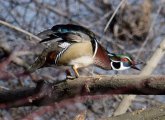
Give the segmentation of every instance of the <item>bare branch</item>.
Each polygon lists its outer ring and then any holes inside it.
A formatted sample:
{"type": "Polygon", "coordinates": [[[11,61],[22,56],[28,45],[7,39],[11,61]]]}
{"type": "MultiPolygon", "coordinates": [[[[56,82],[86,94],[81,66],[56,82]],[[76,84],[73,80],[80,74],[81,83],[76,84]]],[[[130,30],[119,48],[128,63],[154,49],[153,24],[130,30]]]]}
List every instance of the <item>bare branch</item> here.
{"type": "Polygon", "coordinates": [[[129,75],[131,76],[126,75],[123,75],[119,76],[102,76],[100,81],[100,78],[88,77],[81,77],[74,80],[69,80],[63,81],[59,83],[46,83],[42,81],[38,83],[37,82],[37,87],[29,88],[25,88],[12,91],[1,92],[0,95],[0,108],[5,108],[23,106],[30,105],[34,106],[38,106],[47,105],[56,102],[58,102],[72,98],[80,97],[81,95],[82,99],[86,96],[104,95],[119,94],[133,94],[140,95],[138,94],[149,95],[153,95],[157,94],[160,95],[164,95],[165,93],[165,76],[145,76],[129,75]]]}
{"type": "Polygon", "coordinates": [[[120,7],[126,0],[122,0],[119,5],[118,5],[116,9],[110,18],[104,29],[104,31],[105,33],[107,29],[112,20],[116,14],[120,7]]]}
{"type": "Polygon", "coordinates": [[[4,21],[0,20],[0,24],[1,24],[8,27],[20,32],[24,34],[29,36],[29,37],[34,39],[38,41],[42,40],[38,37],[27,31],[15,26],[4,21]]]}

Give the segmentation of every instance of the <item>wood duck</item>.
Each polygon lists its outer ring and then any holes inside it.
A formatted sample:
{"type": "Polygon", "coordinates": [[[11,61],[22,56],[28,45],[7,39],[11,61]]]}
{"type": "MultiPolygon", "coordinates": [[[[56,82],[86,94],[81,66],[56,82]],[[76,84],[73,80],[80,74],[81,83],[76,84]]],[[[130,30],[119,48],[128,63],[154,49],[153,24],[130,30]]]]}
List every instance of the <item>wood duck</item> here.
{"type": "Polygon", "coordinates": [[[93,64],[104,69],[111,69],[111,62],[107,53],[107,52],[101,45],[96,38],[95,34],[91,31],[84,27],[78,25],[70,24],[65,24],[67,25],[59,24],[61,25],[56,25],[51,28],[40,33],[37,35],[43,40],[39,43],[48,43],[48,45],[38,57],[36,61],[30,66],[29,71],[33,72],[37,69],[44,67],[55,66],[71,66],[74,72],[76,77],[80,77],[77,69],[80,68],[88,66],[92,64],[93,64]]]}
{"type": "Polygon", "coordinates": [[[142,62],[135,62],[133,58],[131,58],[133,57],[129,55],[119,54],[110,53],[108,54],[111,61],[111,69],[114,70],[118,70],[116,71],[121,70],[125,70],[131,68],[138,70],[141,70],[135,66],[138,64],[142,64],[142,62]]]}

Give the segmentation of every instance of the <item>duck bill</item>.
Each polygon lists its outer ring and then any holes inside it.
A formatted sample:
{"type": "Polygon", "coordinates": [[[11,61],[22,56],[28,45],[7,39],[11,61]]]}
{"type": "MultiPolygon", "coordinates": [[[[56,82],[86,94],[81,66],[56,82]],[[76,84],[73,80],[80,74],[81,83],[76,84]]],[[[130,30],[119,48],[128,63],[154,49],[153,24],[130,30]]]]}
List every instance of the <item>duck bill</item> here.
{"type": "Polygon", "coordinates": [[[132,68],[140,71],[140,69],[135,66],[130,67],[132,68]]]}

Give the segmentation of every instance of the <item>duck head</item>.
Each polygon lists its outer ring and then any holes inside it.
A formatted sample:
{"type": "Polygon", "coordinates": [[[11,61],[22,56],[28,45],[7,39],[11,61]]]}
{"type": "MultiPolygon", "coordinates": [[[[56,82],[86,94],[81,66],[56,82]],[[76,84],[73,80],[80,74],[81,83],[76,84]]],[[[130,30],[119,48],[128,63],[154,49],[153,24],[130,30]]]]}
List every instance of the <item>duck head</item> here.
{"type": "Polygon", "coordinates": [[[132,68],[137,70],[141,70],[135,66],[138,64],[140,64],[143,62],[135,62],[134,60],[130,55],[118,54],[109,53],[108,55],[111,61],[111,66],[112,70],[118,70],[116,71],[123,70],[124,70],[132,68]]]}

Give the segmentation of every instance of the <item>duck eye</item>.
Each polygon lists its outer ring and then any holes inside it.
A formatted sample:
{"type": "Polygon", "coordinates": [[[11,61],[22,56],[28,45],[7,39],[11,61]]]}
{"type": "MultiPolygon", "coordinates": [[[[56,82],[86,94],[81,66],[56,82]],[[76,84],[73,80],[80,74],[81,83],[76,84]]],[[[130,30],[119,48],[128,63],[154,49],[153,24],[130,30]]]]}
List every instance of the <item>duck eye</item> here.
{"type": "Polygon", "coordinates": [[[122,58],[122,60],[120,61],[124,62],[128,62],[128,59],[126,58],[122,58]]]}

